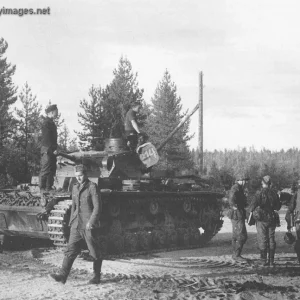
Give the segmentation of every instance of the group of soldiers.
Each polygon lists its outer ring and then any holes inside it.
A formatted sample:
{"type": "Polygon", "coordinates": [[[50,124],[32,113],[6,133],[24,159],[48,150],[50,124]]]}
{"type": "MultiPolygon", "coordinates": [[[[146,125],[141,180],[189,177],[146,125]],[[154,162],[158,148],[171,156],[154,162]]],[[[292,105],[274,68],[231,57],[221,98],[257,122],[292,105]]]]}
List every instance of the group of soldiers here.
{"type": "MultiPolygon", "coordinates": [[[[233,259],[239,261],[246,260],[241,255],[243,247],[247,240],[246,220],[248,220],[248,224],[252,225],[256,224],[258,245],[260,252],[260,260],[263,266],[274,266],[274,260],[276,247],[275,234],[276,227],[281,225],[278,213],[281,207],[280,196],[280,192],[277,193],[272,187],[271,177],[267,175],[262,178],[261,185],[263,186],[257,191],[249,205],[245,193],[245,188],[249,178],[242,176],[238,176],[235,183],[232,187],[229,194],[229,203],[230,207],[228,215],[232,223],[232,237],[233,259]]],[[[300,193],[295,193],[291,200],[286,214],[287,226],[289,233],[294,223],[300,222],[300,193]],[[296,215],[295,219],[290,217],[296,215]]],[[[297,224],[296,226],[296,235],[295,250],[298,260],[300,264],[300,232],[297,224]]]]}
{"type": "MultiPolygon", "coordinates": [[[[100,281],[101,268],[103,259],[101,254],[99,241],[97,238],[100,228],[100,217],[102,206],[101,198],[97,185],[88,179],[86,167],[78,164],[75,168],[75,176],[78,182],[74,186],[72,192],[72,208],[70,220],[70,237],[65,253],[61,269],[59,273],[50,274],[51,278],[58,282],[65,284],[74,261],[80,252],[82,239],[86,242],[90,255],[94,259],[93,264],[94,276],[88,283],[97,285],[100,281]]],[[[281,204],[278,193],[273,190],[270,176],[266,175],[261,180],[262,187],[255,195],[249,207],[248,211],[256,224],[258,245],[260,250],[261,261],[264,266],[274,266],[274,259],[276,247],[275,236],[275,230],[279,220],[277,211],[281,208],[281,204]]],[[[54,121],[58,114],[58,109],[55,104],[49,106],[46,110],[46,117],[42,129],[40,186],[41,192],[51,192],[56,169],[57,143],[57,128],[54,121]]],[[[230,207],[228,216],[231,220],[232,224],[232,237],[233,259],[239,261],[245,260],[241,255],[244,244],[247,240],[246,217],[247,198],[245,194],[245,188],[249,179],[244,176],[238,176],[235,183],[230,190],[229,201],[230,207]]],[[[125,119],[125,131],[128,143],[128,147],[132,149],[136,147],[138,138],[140,131],[136,119],[136,115],[139,111],[141,107],[141,103],[134,103],[132,107],[127,113],[125,119]]],[[[294,211],[300,212],[300,195],[296,193],[290,206],[288,213],[293,214],[294,211]]],[[[300,244],[299,239],[297,239],[295,248],[300,262],[300,244]]]]}

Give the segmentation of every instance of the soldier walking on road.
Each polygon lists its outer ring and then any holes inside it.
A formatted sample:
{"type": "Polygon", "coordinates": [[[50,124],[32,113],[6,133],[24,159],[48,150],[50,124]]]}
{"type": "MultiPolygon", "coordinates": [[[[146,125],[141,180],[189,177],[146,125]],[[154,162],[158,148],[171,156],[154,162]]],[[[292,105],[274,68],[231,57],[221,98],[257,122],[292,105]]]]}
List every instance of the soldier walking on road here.
{"type": "Polygon", "coordinates": [[[51,191],[54,182],[54,178],[56,171],[56,165],[57,143],[57,128],[53,120],[58,116],[58,111],[57,106],[54,104],[47,107],[45,111],[47,115],[42,125],[42,129],[41,152],[41,159],[40,182],[40,187],[41,191],[45,190],[47,191],[51,191]]]}
{"type": "Polygon", "coordinates": [[[64,284],[66,281],[74,261],[82,249],[80,245],[83,239],[86,243],[91,257],[94,259],[93,264],[94,277],[88,282],[91,284],[99,284],[100,280],[102,263],[102,257],[100,251],[100,247],[98,235],[100,226],[100,215],[102,208],[102,204],[97,185],[89,180],[87,176],[87,171],[84,165],[77,165],[75,168],[75,175],[78,181],[78,184],[74,185],[72,192],[72,207],[70,221],[69,225],[71,226],[70,237],[63,261],[60,273],[56,274],[49,274],[53,279],[64,284]]]}
{"type": "Polygon", "coordinates": [[[271,187],[271,177],[267,175],[262,178],[262,189],[257,192],[252,202],[250,207],[250,211],[253,212],[253,216],[256,221],[258,246],[260,250],[261,259],[264,266],[274,266],[274,259],[276,247],[275,236],[275,232],[276,226],[278,219],[278,215],[275,211],[280,210],[281,206],[278,194],[271,187]]]}
{"type": "Polygon", "coordinates": [[[230,208],[228,217],[231,219],[232,225],[232,241],[233,253],[232,258],[238,261],[242,261],[246,260],[241,256],[242,249],[247,239],[247,232],[245,224],[246,214],[245,208],[247,205],[247,200],[246,196],[244,192],[245,184],[250,179],[243,176],[237,176],[236,182],[232,187],[229,194],[229,202],[230,208]]]}

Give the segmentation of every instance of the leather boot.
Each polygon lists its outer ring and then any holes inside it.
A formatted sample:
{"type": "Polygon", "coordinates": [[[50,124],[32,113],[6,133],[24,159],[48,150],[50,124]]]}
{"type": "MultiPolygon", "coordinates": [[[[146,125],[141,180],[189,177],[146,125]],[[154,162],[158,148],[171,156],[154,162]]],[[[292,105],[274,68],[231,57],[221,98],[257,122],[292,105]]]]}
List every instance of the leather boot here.
{"type": "Polygon", "coordinates": [[[51,191],[52,189],[52,187],[54,183],[54,179],[52,174],[49,174],[46,179],[46,189],[47,191],[51,191]]]}
{"type": "Polygon", "coordinates": [[[262,265],[264,265],[268,262],[267,257],[267,250],[261,250],[260,253],[260,261],[262,265]]]}
{"type": "Polygon", "coordinates": [[[99,284],[100,282],[101,275],[102,259],[98,259],[93,262],[93,268],[94,276],[91,280],[90,279],[88,283],[91,284],[99,284]]]}
{"type": "Polygon", "coordinates": [[[274,261],[275,253],[275,249],[270,249],[269,254],[269,265],[272,267],[276,266],[275,265],[274,261]]]}
{"type": "Polygon", "coordinates": [[[300,253],[296,253],[297,255],[298,262],[300,265],[300,253]]]}
{"type": "Polygon", "coordinates": [[[260,250],[260,263],[264,266],[268,264],[268,259],[267,254],[268,256],[268,252],[265,248],[265,250],[260,250]]]}
{"type": "Polygon", "coordinates": [[[40,180],[39,185],[40,190],[43,191],[46,189],[47,177],[43,176],[40,176],[40,180]]]}
{"type": "Polygon", "coordinates": [[[235,259],[236,257],[236,242],[234,241],[232,241],[232,259],[235,259]]]}
{"type": "Polygon", "coordinates": [[[235,255],[236,256],[232,258],[236,261],[241,261],[243,262],[247,260],[241,256],[242,248],[241,246],[240,248],[236,248],[235,255]]]}
{"type": "Polygon", "coordinates": [[[64,257],[61,270],[60,271],[58,274],[52,273],[54,274],[50,274],[50,278],[51,276],[55,281],[60,282],[63,284],[67,283],[66,282],[75,258],[69,258],[68,256],[64,256],[64,257]]]}

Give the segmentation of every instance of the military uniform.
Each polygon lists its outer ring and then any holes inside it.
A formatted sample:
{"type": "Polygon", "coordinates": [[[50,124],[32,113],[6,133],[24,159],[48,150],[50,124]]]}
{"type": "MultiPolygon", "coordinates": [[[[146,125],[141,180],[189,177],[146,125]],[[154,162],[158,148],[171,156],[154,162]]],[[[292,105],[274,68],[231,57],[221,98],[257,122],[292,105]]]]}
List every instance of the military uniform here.
{"type": "Polygon", "coordinates": [[[98,191],[97,185],[89,180],[86,180],[83,185],[77,184],[73,186],[72,195],[72,207],[70,220],[69,224],[71,228],[69,242],[65,254],[67,256],[75,259],[80,252],[80,243],[83,238],[85,240],[91,256],[96,260],[101,258],[101,256],[97,234],[100,227],[100,215],[102,208],[102,203],[98,191]],[[86,224],[89,222],[92,227],[92,230],[86,230],[86,224]]]}
{"type": "Polygon", "coordinates": [[[134,128],[131,122],[132,121],[136,121],[136,114],[137,114],[133,109],[129,109],[125,117],[125,122],[124,126],[125,128],[125,132],[126,138],[129,144],[129,148],[133,150],[135,150],[137,146],[138,142],[138,134],[134,128]]]}
{"type": "MultiPolygon", "coordinates": [[[[299,263],[300,263],[300,192],[296,192],[293,196],[293,197],[289,205],[287,213],[291,216],[292,215],[294,216],[294,220],[296,229],[296,241],[294,247],[295,252],[296,252],[299,263]]],[[[290,222],[290,230],[292,227],[292,222],[290,222]]]]}
{"type": "Polygon", "coordinates": [[[81,243],[84,239],[90,252],[90,256],[95,260],[93,262],[94,278],[89,281],[89,283],[96,284],[100,282],[100,275],[102,263],[102,259],[98,234],[100,227],[100,215],[102,208],[102,204],[97,185],[87,179],[82,185],[78,184],[74,185],[72,192],[72,207],[70,221],[71,230],[68,245],[65,251],[65,254],[61,270],[59,274],[51,274],[52,278],[59,282],[65,283],[72,267],[74,261],[80,252],[81,250],[81,243]],[[87,224],[91,225],[91,229],[87,229],[87,224]]]}
{"type": "Polygon", "coordinates": [[[54,177],[56,172],[56,157],[53,152],[57,149],[57,128],[54,122],[50,117],[46,117],[43,123],[42,128],[41,152],[41,159],[40,182],[40,188],[50,190],[53,185],[54,181],[54,177]]]}
{"type": "Polygon", "coordinates": [[[274,210],[278,211],[281,207],[279,197],[276,192],[269,187],[264,187],[259,191],[257,192],[251,204],[250,208],[256,221],[257,233],[257,239],[259,248],[261,253],[261,257],[265,264],[273,264],[276,246],[275,237],[276,221],[276,217],[274,213],[274,210]],[[268,261],[267,258],[267,253],[268,254],[268,261]]]}
{"type": "Polygon", "coordinates": [[[247,199],[244,193],[243,187],[237,183],[232,186],[229,195],[229,202],[230,208],[228,217],[231,219],[232,225],[232,237],[233,257],[235,259],[240,257],[244,245],[247,239],[247,232],[245,224],[245,220],[246,216],[245,208],[247,205],[247,199]]]}

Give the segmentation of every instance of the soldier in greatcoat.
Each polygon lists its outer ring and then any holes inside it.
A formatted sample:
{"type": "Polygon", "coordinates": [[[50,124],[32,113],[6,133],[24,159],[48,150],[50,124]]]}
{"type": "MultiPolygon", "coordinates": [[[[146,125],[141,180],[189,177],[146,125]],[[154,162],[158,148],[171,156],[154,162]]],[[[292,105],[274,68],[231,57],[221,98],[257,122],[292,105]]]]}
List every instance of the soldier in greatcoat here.
{"type": "Polygon", "coordinates": [[[100,283],[100,279],[102,263],[102,257],[99,240],[100,216],[102,208],[102,204],[97,185],[88,179],[86,167],[82,165],[77,165],[75,168],[75,175],[78,181],[78,183],[74,185],[72,192],[72,205],[70,221],[69,225],[71,226],[70,237],[63,261],[60,273],[49,275],[55,280],[64,284],[67,279],[73,263],[76,258],[81,251],[81,243],[83,239],[86,242],[90,255],[94,259],[93,264],[94,277],[88,282],[91,284],[96,284],[100,283]]]}

